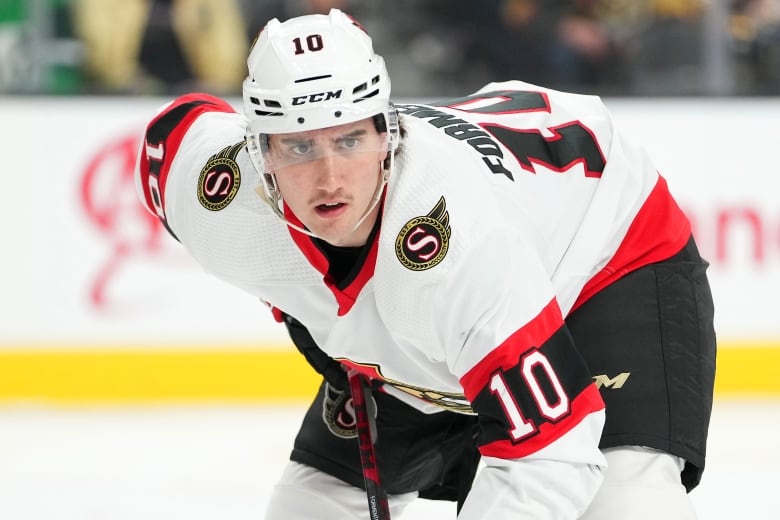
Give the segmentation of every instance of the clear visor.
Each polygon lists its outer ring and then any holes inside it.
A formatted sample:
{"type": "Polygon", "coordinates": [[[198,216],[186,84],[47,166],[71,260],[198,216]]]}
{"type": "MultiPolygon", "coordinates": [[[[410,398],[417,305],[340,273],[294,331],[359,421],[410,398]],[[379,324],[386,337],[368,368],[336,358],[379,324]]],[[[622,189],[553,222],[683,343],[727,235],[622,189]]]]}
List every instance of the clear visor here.
{"type": "Polygon", "coordinates": [[[265,144],[261,147],[265,172],[278,172],[285,169],[326,162],[361,161],[381,162],[390,148],[390,136],[386,133],[377,133],[374,129],[360,128],[351,128],[343,132],[335,131],[315,131],[290,134],[276,134],[261,137],[265,144]]]}

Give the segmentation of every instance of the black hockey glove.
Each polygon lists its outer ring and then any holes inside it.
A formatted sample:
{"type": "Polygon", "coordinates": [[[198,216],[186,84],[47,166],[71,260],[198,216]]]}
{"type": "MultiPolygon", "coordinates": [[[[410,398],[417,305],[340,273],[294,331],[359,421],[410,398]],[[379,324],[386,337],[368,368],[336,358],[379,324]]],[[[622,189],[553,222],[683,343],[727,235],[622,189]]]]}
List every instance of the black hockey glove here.
{"type": "Polygon", "coordinates": [[[284,313],[284,322],[291,338],[296,347],[303,355],[309,364],[319,373],[323,376],[330,386],[342,391],[348,389],[348,382],[346,373],[339,362],[336,361],[319,348],[309,332],[298,320],[284,313]]]}

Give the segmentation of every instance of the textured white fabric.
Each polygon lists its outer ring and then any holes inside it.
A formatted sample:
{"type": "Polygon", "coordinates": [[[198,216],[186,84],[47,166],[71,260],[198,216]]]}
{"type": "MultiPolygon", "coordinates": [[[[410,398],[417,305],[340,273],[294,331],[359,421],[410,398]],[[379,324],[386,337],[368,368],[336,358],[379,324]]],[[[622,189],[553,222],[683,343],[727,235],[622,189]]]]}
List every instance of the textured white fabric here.
{"type": "MultiPolygon", "coordinates": [[[[364,491],[308,466],[291,461],[287,465],[279,481],[274,488],[265,515],[265,520],[365,520],[368,516],[368,499],[364,491]]],[[[404,508],[417,497],[417,493],[409,493],[401,495],[392,495],[388,497],[391,519],[400,518],[404,508]]]]}
{"type": "MultiPolygon", "coordinates": [[[[603,451],[610,467],[603,473],[604,479],[593,500],[579,520],[696,520],[697,516],[692,503],[680,481],[680,472],[684,464],[680,458],[651,449],[635,446],[626,446],[603,451]]],[[[482,481],[487,491],[471,494],[458,519],[483,518],[494,520],[531,518],[535,520],[575,518],[582,513],[571,510],[571,505],[582,500],[572,500],[570,494],[576,490],[555,485],[556,481],[565,481],[578,471],[596,471],[591,467],[579,467],[548,461],[533,461],[538,478],[530,478],[524,471],[505,464],[488,479],[482,481]],[[557,504],[551,506],[543,504],[542,500],[556,500],[557,504]],[[543,488],[557,489],[556,493],[550,493],[543,488]],[[521,490],[512,494],[511,489],[521,490]]],[[[325,519],[364,520],[367,516],[367,499],[363,491],[310,467],[290,461],[273,492],[265,519],[314,520],[325,519]]],[[[406,506],[417,497],[415,493],[390,496],[391,518],[398,518],[406,506]]],[[[498,459],[487,464],[502,464],[498,459]]],[[[489,466],[480,469],[481,474],[488,470],[489,466]]]]}
{"type": "Polygon", "coordinates": [[[603,450],[609,466],[604,475],[604,481],[594,499],[580,520],[695,520],[697,516],[693,504],[680,480],[680,474],[685,462],[678,457],[652,449],[634,446],[627,446],[603,450]]]}
{"type": "Polygon", "coordinates": [[[492,457],[483,457],[482,466],[459,516],[460,520],[514,520],[520,518],[539,520],[574,520],[580,515],[596,493],[601,482],[604,462],[600,453],[589,462],[572,463],[573,460],[582,460],[581,440],[600,433],[602,425],[584,421],[566,435],[529,457],[516,460],[509,460],[492,457]],[[584,432],[587,428],[595,431],[584,432]]]}

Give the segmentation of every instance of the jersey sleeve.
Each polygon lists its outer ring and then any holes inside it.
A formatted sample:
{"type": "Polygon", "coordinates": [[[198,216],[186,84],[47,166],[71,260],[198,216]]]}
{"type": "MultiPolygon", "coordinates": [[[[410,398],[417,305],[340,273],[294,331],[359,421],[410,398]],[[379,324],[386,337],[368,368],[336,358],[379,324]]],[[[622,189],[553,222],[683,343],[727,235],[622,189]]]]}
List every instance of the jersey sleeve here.
{"type": "Polygon", "coordinates": [[[157,216],[172,235],[176,237],[168,222],[165,200],[165,189],[173,163],[179,153],[180,147],[192,124],[203,114],[215,112],[236,113],[230,104],[221,99],[207,94],[194,93],[182,96],[163,106],[146,127],[136,165],[136,187],[141,201],[148,210],[157,216]]]}
{"type": "Polygon", "coordinates": [[[468,501],[491,502],[490,508],[469,506],[463,519],[519,517],[538,518],[577,518],[591,500],[601,478],[599,468],[605,464],[598,445],[604,420],[604,404],[585,363],[575,346],[566,326],[549,278],[530,241],[524,241],[522,234],[503,227],[486,233],[464,257],[448,290],[450,344],[457,344],[460,337],[459,351],[451,353],[453,371],[459,378],[465,394],[478,418],[479,428],[477,444],[486,466],[477,478],[468,501]]]}

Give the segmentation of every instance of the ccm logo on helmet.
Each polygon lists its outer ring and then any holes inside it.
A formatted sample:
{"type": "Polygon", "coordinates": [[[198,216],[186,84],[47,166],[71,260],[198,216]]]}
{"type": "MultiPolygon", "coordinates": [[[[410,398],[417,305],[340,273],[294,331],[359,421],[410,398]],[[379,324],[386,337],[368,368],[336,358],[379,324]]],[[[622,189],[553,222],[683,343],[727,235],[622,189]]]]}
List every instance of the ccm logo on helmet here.
{"type": "Polygon", "coordinates": [[[330,91],[317,93],[300,96],[296,96],[292,98],[292,105],[301,105],[309,103],[313,103],[331,100],[341,98],[342,92],[341,89],[336,91],[330,91]]]}

